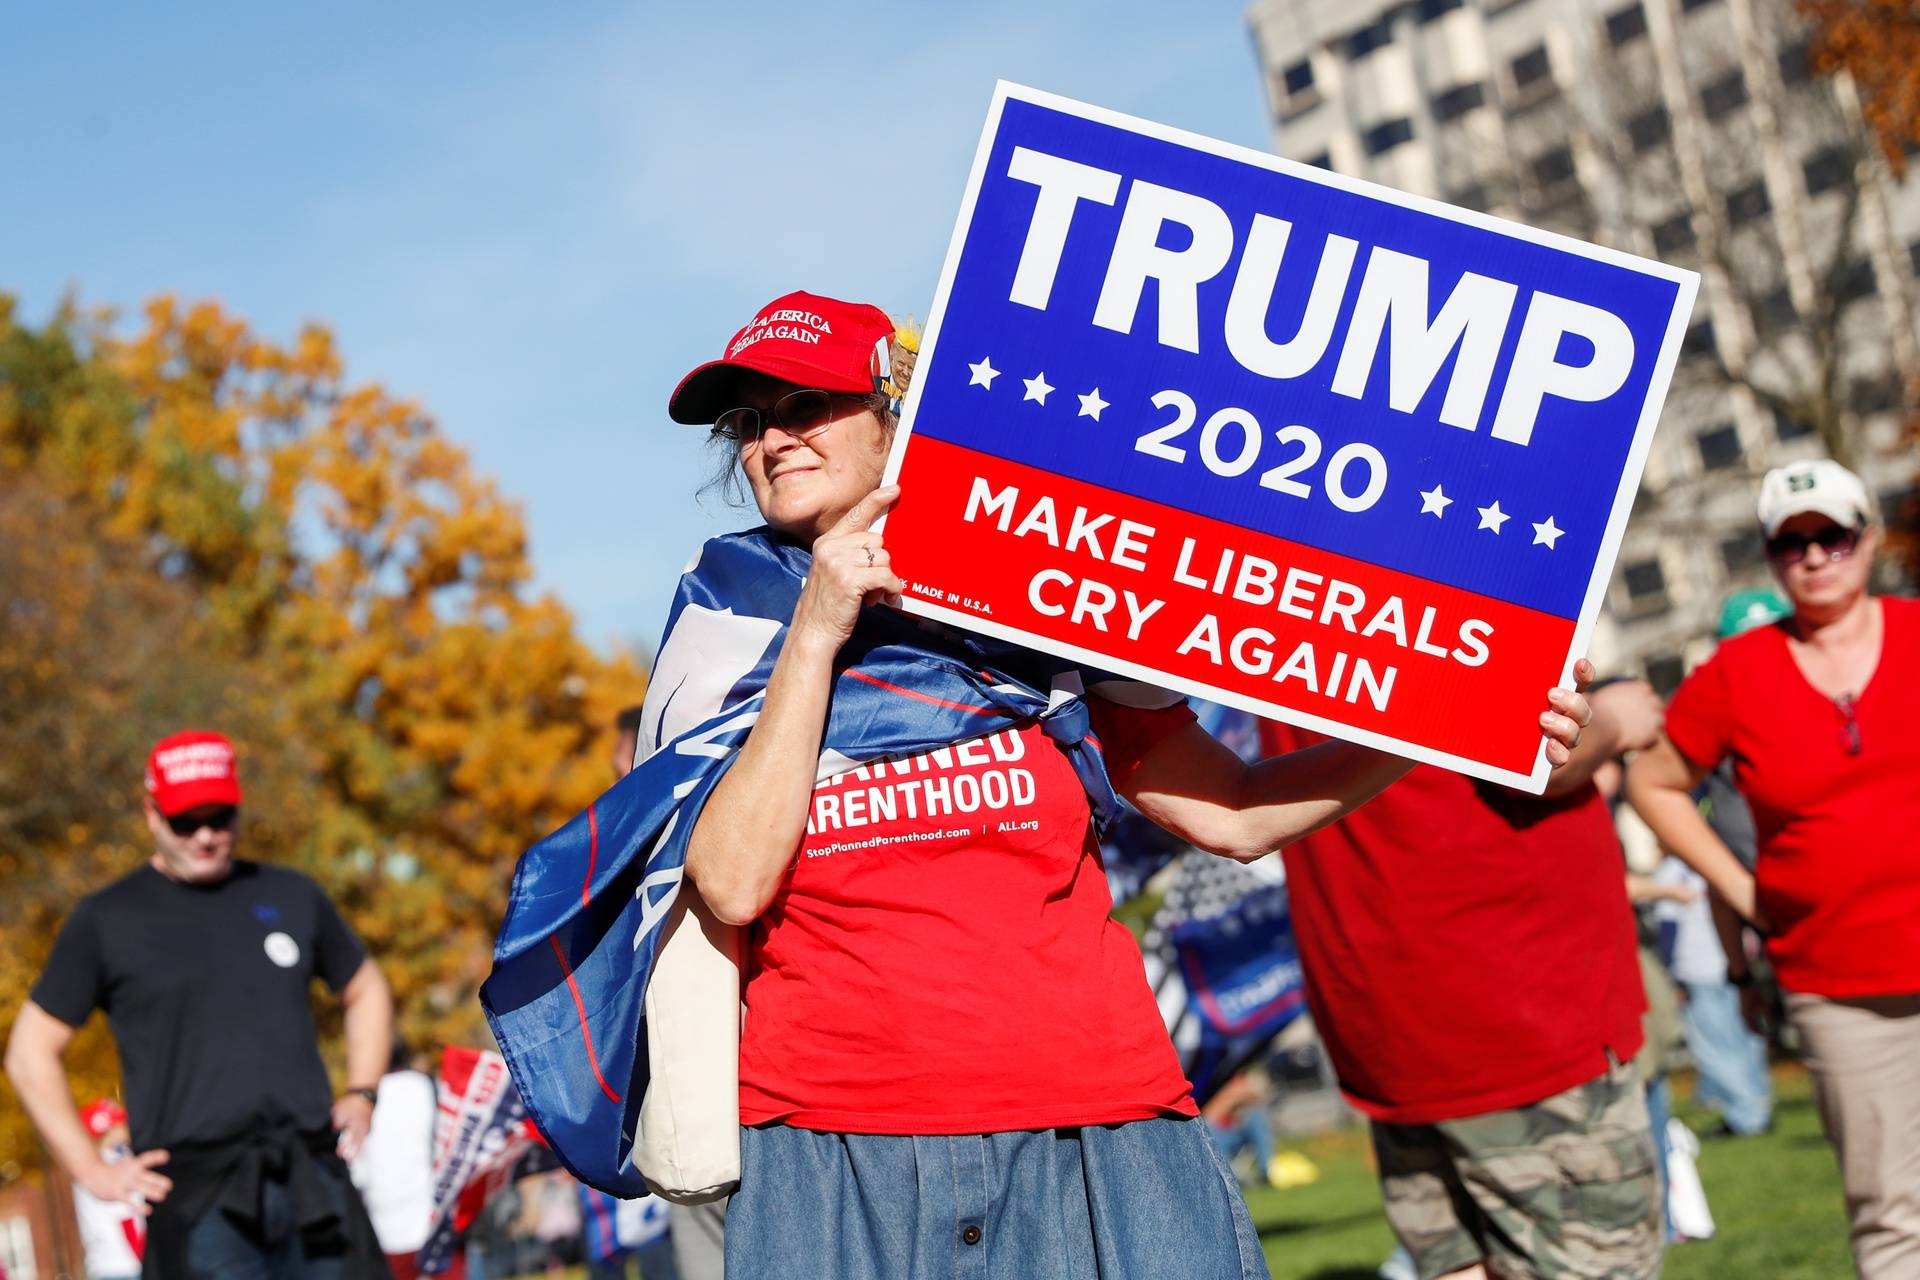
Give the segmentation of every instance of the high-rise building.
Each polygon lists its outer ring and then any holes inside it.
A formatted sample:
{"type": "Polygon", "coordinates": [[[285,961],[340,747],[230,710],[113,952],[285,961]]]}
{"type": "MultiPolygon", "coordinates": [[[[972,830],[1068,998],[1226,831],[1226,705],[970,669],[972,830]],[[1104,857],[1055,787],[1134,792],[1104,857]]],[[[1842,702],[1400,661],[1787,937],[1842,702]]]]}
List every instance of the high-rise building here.
{"type": "Polygon", "coordinates": [[[1246,13],[1264,77],[1276,151],[1294,160],[1557,230],[1701,271],[1703,285],[1592,649],[1605,670],[1642,671],[1665,690],[1707,649],[1722,598],[1768,576],[1751,512],[1758,475],[1782,462],[1829,452],[1861,471],[1889,511],[1911,502],[1916,453],[1903,431],[1920,362],[1915,277],[1920,270],[1920,178],[1897,182],[1865,134],[1851,82],[1809,74],[1806,36],[1787,0],[1253,0],[1246,13]]]}

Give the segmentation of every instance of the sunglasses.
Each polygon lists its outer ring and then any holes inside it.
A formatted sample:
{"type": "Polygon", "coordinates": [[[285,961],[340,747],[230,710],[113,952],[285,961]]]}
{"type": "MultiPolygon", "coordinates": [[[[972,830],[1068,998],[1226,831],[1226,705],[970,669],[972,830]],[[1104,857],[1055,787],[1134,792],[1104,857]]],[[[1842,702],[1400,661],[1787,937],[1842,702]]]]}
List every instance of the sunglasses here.
{"type": "Polygon", "coordinates": [[[1778,534],[1766,541],[1766,552],[1769,558],[1786,565],[1798,564],[1803,561],[1812,546],[1818,545],[1829,560],[1843,560],[1856,549],[1861,535],[1860,530],[1835,524],[1826,526],[1811,534],[1790,532],[1778,534]]]}
{"type": "Polygon", "coordinates": [[[164,820],[176,836],[187,837],[195,835],[203,828],[224,833],[232,828],[237,818],[238,809],[229,805],[212,809],[198,810],[168,817],[164,820]]]}
{"type": "Polygon", "coordinates": [[[713,435],[741,443],[753,443],[760,440],[769,426],[776,425],[803,443],[822,433],[834,420],[833,406],[836,400],[863,400],[867,397],[814,389],[802,389],[785,394],[766,412],[749,406],[735,407],[719,415],[713,426],[713,435]]]}

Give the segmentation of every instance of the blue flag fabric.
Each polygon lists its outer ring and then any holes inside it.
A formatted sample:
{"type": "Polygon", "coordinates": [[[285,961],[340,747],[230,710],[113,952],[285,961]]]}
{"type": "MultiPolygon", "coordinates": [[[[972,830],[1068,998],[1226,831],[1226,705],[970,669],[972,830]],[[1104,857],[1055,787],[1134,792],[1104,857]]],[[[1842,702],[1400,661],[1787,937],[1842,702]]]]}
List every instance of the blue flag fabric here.
{"type": "Polygon", "coordinates": [[[1199,1042],[1183,1062],[1198,1098],[1210,1097],[1228,1077],[1304,1012],[1306,996],[1301,964],[1291,930],[1286,885],[1266,884],[1244,895],[1223,913],[1189,919],[1171,927],[1170,937],[1199,1027],[1199,1042]]]}
{"type": "MultiPolygon", "coordinates": [[[[710,540],[679,584],[650,689],[639,764],[586,810],[527,851],[517,867],[481,1003],[531,1116],[566,1169],[590,1185],[627,1198],[648,1193],[630,1158],[649,1069],[642,1000],[668,913],[681,887],[687,843],[699,813],[759,716],[768,679],[811,562],[809,551],[760,529],[710,540]]],[[[874,760],[923,752],[1037,719],[1071,760],[1102,830],[1121,810],[1088,723],[1083,689],[1109,677],[1058,659],[873,607],[838,656],[819,769],[822,780],[874,760]]]]}

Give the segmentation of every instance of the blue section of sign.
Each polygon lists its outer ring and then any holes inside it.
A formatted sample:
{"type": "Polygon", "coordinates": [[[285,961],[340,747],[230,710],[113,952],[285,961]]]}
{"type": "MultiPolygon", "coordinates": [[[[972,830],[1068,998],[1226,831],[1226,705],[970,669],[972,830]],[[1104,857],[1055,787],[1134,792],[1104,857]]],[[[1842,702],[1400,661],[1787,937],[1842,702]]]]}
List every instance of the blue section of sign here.
{"type": "MultiPolygon", "coordinates": [[[[1682,286],[1662,276],[1297,177],[1009,97],[992,145],[933,351],[920,370],[915,432],[1566,618],[1578,617],[1682,286]],[[1386,323],[1359,398],[1332,389],[1375,247],[1427,263],[1429,323],[1468,273],[1517,286],[1472,430],[1440,419],[1463,349],[1456,344],[1408,412],[1389,405],[1393,323],[1386,323]],[[1127,332],[1094,323],[1125,209],[1142,182],[1206,200],[1223,211],[1233,230],[1231,257],[1197,287],[1195,353],[1162,339],[1161,283],[1147,278],[1127,332]],[[1612,313],[1632,336],[1632,356],[1618,389],[1592,402],[1550,394],[1541,401],[1527,444],[1492,435],[1524,325],[1538,293],[1612,313]],[[1257,213],[1293,224],[1264,320],[1267,339],[1285,344],[1300,327],[1330,232],[1358,242],[1323,356],[1293,377],[1250,372],[1229,348],[1224,321],[1257,213]],[[1119,176],[1112,203],[1084,197],[1075,204],[1044,308],[1010,299],[1043,185],[1008,174],[1017,147],[1119,176]],[[1139,438],[1176,422],[1182,401],[1155,395],[1177,391],[1193,405],[1193,425],[1143,449],[1139,438]]],[[[1574,332],[1534,363],[1581,367],[1597,357],[1594,343],[1574,332]]],[[[1197,240],[1182,221],[1161,225],[1158,248],[1177,253],[1197,240]]],[[[1502,331],[1498,310],[1484,311],[1474,330],[1502,331]]]]}

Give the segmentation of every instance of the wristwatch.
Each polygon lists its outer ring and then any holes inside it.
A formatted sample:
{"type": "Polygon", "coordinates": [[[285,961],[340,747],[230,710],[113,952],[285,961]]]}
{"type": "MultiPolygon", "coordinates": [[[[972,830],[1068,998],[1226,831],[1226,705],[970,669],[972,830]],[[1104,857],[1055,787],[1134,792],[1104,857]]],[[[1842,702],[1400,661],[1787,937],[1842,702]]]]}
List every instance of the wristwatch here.
{"type": "Polygon", "coordinates": [[[377,1105],[377,1088],[373,1086],[358,1086],[345,1089],[342,1096],[359,1096],[363,1098],[372,1106],[377,1105]]]}
{"type": "Polygon", "coordinates": [[[1755,977],[1751,970],[1743,970],[1738,973],[1729,972],[1728,980],[1732,985],[1742,988],[1748,987],[1754,984],[1755,977]]]}

